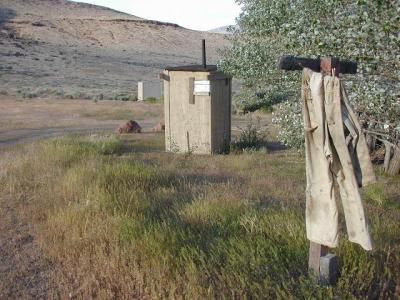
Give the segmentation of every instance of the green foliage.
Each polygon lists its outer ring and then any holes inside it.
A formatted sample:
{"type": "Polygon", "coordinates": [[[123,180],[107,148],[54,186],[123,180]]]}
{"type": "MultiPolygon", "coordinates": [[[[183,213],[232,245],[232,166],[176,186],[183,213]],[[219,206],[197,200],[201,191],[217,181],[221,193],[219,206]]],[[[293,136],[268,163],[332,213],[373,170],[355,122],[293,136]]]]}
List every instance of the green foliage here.
{"type": "Polygon", "coordinates": [[[245,128],[240,128],[241,132],[237,140],[233,141],[230,147],[232,152],[239,152],[246,151],[244,152],[253,151],[257,151],[262,149],[266,150],[266,139],[264,134],[261,129],[259,120],[255,123],[252,121],[247,124],[245,128]]]}
{"type": "Polygon", "coordinates": [[[234,98],[234,102],[237,108],[241,109],[245,113],[258,111],[269,112],[273,112],[273,106],[286,100],[288,96],[282,93],[278,94],[273,94],[266,92],[256,92],[256,93],[249,88],[244,87],[239,93],[235,94],[234,98]],[[252,99],[252,101],[248,101],[247,99],[252,99]]]}
{"type": "Polygon", "coordinates": [[[304,133],[302,120],[302,109],[298,101],[286,101],[279,105],[273,113],[273,122],[279,125],[279,130],[278,135],[284,144],[299,150],[302,150],[304,147],[304,133]]]}
{"type": "Polygon", "coordinates": [[[257,0],[236,0],[242,7],[242,12],[238,20],[239,27],[229,39],[233,42],[232,47],[223,51],[224,58],[220,65],[224,71],[244,81],[245,88],[251,91],[243,100],[252,103],[258,100],[252,94],[261,92],[267,95],[288,94],[288,100],[291,104],[280,105],[276,120],[282,127],[281,138],[286,144],[297,147],[302,144],[302,134],[300,100],[300,73],[277,71],[277,60],[283,54],[289,54],[316,58],[331,55],[345,59],[357,60],[359,64],[357,76],[347,76],[350,98],[356,109],[378,120],[398,123],[400,118],[399,84],[400,78],[400,59],[399,55],[400,41],[400,2],[393,0],[384,1],[366,0],[316,1],[294,0],[287,1],[257,0]],[[286,121],[297,119],[295,126],[286,121]]]}

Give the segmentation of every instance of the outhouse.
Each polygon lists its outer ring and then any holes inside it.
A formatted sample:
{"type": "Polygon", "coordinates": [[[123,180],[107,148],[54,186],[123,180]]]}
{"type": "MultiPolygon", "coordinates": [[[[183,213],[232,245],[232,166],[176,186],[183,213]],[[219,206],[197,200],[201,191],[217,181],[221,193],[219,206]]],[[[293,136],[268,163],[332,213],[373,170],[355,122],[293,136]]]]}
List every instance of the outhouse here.
{"type": "Polygon", "coordinates": [[[231,78],[218,70],[216,65],[205,65],[205,54],[203,54],[203,65],[195,65],[171,67],[166,67],[161,76],[164,82],[165,127],[166,150],[172,152],[195,153],[202,154],[223,153],[229,151],[229,147],[231,139],[231,78]]]}
{"type": "Polygon", "coordinates": [[[154,82],[144,82],[140,81],[142,82],[138,82],[138,100],[141,101],[151,98],[161,99],[162,97],[162,84],[160,81],[154,82]]]}

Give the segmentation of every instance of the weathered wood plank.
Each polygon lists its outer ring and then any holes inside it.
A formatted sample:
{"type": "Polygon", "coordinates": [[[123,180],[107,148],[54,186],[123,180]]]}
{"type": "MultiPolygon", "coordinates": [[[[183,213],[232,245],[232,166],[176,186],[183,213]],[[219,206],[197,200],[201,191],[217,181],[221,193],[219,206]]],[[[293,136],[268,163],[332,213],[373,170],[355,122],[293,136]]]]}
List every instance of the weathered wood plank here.
{"type": "Polygon", "coordinates": [[[328,253],[328,247],[325,246],[320,244],[315,243],[311,241],[310,240],[309,257],[309,272],[317,278],[319,278],[320,274],[320,258],[328,253]]]}
{"type": "Polygon", "coordinates": [[[394,154],[390,162],[390,164],[388,170],[388,174],[394,176],[399,174],[400,172],[400,147],[396,146],[394,148],[394,154]]]}

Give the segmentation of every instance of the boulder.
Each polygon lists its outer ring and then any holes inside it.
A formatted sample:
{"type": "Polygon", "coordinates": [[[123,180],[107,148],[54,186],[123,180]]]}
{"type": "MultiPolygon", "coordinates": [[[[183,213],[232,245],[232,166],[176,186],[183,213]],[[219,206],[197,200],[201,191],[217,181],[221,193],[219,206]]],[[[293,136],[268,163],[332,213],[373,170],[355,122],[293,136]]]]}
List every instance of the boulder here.
{"type": "Polygon", "coordinates": [[[165,124],[164,124],[160,122],[156,124],[153,128],[153,132],[164,132],[165,130],[165,124]]]}
{"type": "Polygon", "coordinates": [[[127,122],[122,124],[118,127],[117,132],[121,134],[124,133],[140,133],[141,131],[141,126],[135,121],[131,120],[127,122]]]}

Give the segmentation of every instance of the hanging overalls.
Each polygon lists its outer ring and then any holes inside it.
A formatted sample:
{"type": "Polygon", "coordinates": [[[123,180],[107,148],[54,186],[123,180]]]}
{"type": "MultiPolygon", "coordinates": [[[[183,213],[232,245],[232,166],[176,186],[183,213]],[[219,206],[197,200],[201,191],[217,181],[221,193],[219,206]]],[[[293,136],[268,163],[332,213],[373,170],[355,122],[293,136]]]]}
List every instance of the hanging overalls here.
{"type": "Polygon", "coordinates": [[[360,127],[357,117],[351,108],[343,84],[339,78],[316,73],[309,69],[304,69],[303,76],[302,96],[305,132],[306,160],[307,185],[306,192],[306,218],[307,236],[310,241],[331,247],[336,247],[338,243],[338,212],[335,199],[336,188],[335,183],[336,181],[344,210],[349,240],[359,244],[366,250],[371,250],[372,246],[361,198],[359,188],[376,181],[365,140],[360,127]]]}

